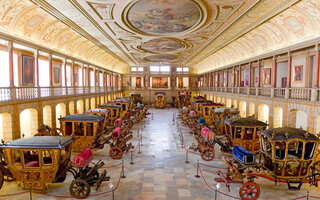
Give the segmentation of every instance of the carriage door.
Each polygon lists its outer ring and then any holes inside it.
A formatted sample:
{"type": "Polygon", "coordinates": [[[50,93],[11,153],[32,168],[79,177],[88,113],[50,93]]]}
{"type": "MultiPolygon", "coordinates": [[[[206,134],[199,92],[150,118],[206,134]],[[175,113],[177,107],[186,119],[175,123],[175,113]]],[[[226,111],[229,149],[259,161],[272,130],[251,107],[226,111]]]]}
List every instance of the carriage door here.
{"type": "Polygon", "coordinates": [[[254,129],[256,128],[249,127],[245,127],[244,130],[243,140],[241,141],[243,141],[242,146],[246,149],[252,152],[253,152],[254,136],[254,129]]]}
{"type": "Polygon", "coordinates": [[[242,145],[242,139],[244,139],[240,136],[242,136],[242,127],[240,127],[234,126],[236,127],[231,126],[233,134],[232,133],[233,137],[232,137],[233,139],[232,140],[233,146],[240,145],[242,145]]]}

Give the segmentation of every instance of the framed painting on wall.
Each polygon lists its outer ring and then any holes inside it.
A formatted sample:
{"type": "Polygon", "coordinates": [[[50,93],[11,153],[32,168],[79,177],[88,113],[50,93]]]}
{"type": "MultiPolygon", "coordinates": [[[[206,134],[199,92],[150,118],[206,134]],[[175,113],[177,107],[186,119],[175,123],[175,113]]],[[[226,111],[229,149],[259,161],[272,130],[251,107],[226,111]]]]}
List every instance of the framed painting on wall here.
{"type": "Polygon", "coordinates": [[[61,84],[61,63],[59,62],[53,61],[52,64],[53,74],[52,72],[53,76],[53,85],[56,86],[60,86],[61,84]]]}
{"type": "Polygon", "coordinates": [[[263,75],[263,85],[271,85],[271,68],[267,68],[262,72],[264,72],[263,75]]]}
{"type": "Polygon", "coordinates": [[[287,86],[287,77],[282,77],[281,82],[282,80],[281,86],[282,88],[286,88],[287,86]]]}
{"type": "Polygon", "coordinates": [[[294,66],[294,82],[302,82],[303,70],[303,65],[298,65],[300,66],[294,66]]]}
{"type": "Polygon", "coordinates": [[[183,77],[178,77],[178,88],[183,88],[183,77]]]}
{"type": "Polygon", "coordinates": [[[34,72],[34,56],[22,55],[22,64],[21,69],[22,81],[22,85],[25,86],[33,86],[35,81],[34,72]]]}
{"type": "Polygon", "coordinates": [[[152,88],[168,88],[168,77],[152,77],[152,88]]]}
{"type": "Polygon", "coordinates": [[[137,88],[141,88],[141,77],[136,77],[136,86],[137,88]]]}

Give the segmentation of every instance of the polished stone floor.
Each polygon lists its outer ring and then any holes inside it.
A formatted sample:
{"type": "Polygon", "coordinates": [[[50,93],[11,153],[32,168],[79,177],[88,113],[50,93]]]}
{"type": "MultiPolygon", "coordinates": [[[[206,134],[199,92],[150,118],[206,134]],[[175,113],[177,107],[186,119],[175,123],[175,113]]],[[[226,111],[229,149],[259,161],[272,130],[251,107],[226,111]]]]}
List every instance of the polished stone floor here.
{"type": "MultiPolygon", "coordinates": [[[[215,193],[208,188],[202,178],[195,178],[196,171],[197,159],[201,162],[205,164],[217,167],[225,167],[220,158],[224,155],[219,151],[220,147],[216,144],[216,158],[210,162],[201,161],[201,157],[197,155],[189,153],[188,159],[190,163],[186,165],[186,151],[182,146],[178,130],[181,129],[184,135],[185,145],[189,146],[195,141],[189,133],[189,129],[180,125],[179,121],[173,119],[177,113],[177,109],[169,109],[163,110],[151,109],[150,112],[154,114],[144,121],[137,124],[132,129],[134,136],[132,143],[136,146],[139,140],[138,131],[142,133],[142,138],[141,154],[138,154],[138,148],[133,154],[134,165],[130,164],[130,154],[124,156],[124,165],[126,178],[121,179],[119,186],[115,192],[115,199],[120,200],[184,200],[195,199],[199,200],[206,199],[215,199],[215,193]]],[[[292,199],[306,195],[309,190],[309,196],[316,196],[320,197],[320,190],[305,184],[300,191],[288,191],[286,184],[278,184],[275,186],[273,182],[263,179],[259,179],[255,182],[260,185],[261,193],[259,199],[292,199]]],[[[62,197],[69,197],[69,186],[73,176],[68,175],[67,180],[63,183],[50,184],[45,194],[54,196],[48,196],[41,194],[32,194],[33,199],[65,199],[62,197]]],[[[18,193],[23,191],[16,182],[5,182],[0,192],[0,198],[5,199],[29,199],[29,193],[19,195],[15,196],[1,197],[1,195],[18,193]]],[[[221,184],[220,191],[234,197],[229,197],[221,193],[217,193],[217,199],[225,200],[239,199],[239,192],[240,184],[231,184],[231,190],[229,193],[224,184],[221,184]]],[[[86,199],[112,199],[111,193],[99,195],[104,192],[109,191],[108,182],[104,182],[98,191],[95,191],[95,186],[91,187],[91,195],[98,195],[92,196],[86,199]]],[[[202,166],[201,167],[203,174],[208,184],[214,189],[216,185],[215,179],[218,169],[202,166]]],[[[105,147],[105,149],[95,152],[95,161],[102,159],[108,167],[122,162],[120,161],[112,160],[106,155],[109,147],[105,147]]],[[[113,168],[107,168],[108,174],[111,178],[110,182],[115,186],[118,182],[121,169],[121,165],[113,168]]]]}

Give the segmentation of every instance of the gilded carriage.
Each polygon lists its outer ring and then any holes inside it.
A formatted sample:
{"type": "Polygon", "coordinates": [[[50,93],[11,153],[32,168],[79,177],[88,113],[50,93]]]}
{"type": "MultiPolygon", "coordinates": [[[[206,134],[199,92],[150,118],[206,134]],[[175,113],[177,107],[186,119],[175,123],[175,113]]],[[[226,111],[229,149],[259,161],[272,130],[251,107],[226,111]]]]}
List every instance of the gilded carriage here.
{"type": "Polygon", "coordinates": [[[69,137],[73,137],[76,139],[72,144],[72,149],[79,152],[86,148],[94,148],[94,145],[97,141],[103,134],[104,132],[105,120],[106,120],[104,116],[93,115],[89,114],[73,114],[75,115],[70,115],[60,118],[59,117],[60,125],[63,136],[69,137]]]}
{"type": "Polygon", "coordinates": [[[107,127],[108,123],[109,125],[110,113],[111,113],[110,110],[106,109],[96,108],[94,109],[90,109],[85,111],[84,114],[90,114],[94,115],[103,116],[105,118],[104,131],[106,131],[107,127]]]}
{"type": "Polygon", "coordinates": [[[258,198],[260,193],[260,188],[254,181],[254,179],[259,177],[267,179],[277,183],[286,183],[289,190],[299,190],[304,182],[317,186],[319,179],[319,174],[316,170],[315,166],[316,162],[315,157],[315,153],[319,143],[319,139],[316,135],[311,134],[304,130],[300,129],[285,127],[280,128],[274,128],[263,131],[259,133],[260,137],[261,148],[259,152],[255,154],[248,151],[241,146],[233,146],[233,160],[223,158],[228,168],[228,172],[225,174],[218,172],[218,173],[222,178],[215,180],[226,182],[228,186],[230,182],[239,182],[244,183],[240,189],[240,195],[243,200],[254,200],[258,198]]]}
{"type": "Polygon", "coordinates": [[[50,183],[61,182],[65,180],[67,172],[70,166],[71,144],[74,138],[70,137],[52,136],[42,136],[40,137],[22,138],[0,145],[1,151],[1,155],[5,157],[3,161],[0,165],[0,188],[1,188],[4,180],[4,176],[15,179],[18,182],[22,183],[23,189],[33,189],[42,190],[46,189],[46,184],[50,183]]]}
{"type": "Polygon", "coordinates": [[[226,136],[229,141],[231,146],[235,146],[238,145],[242,146],[246,149],[251,152],[255,152],[260,150],[260,143],[259,136],[258,134],[265,130],[267,128],[268,124],[253,118],[233,118],[229,119],[224,120],[226,136]]]}
{"type": "Polygon", "coordinates": [[[141,105],[142,101],[142,95],[137,93],[130,93],[129,95],[134,105],[135,104],[140,103],[141,105]]]}
{"type": "Polygon", "coordinates": [[[164,108],[166,105],[165,100],[166,96],[165,98],[165,93],[163,92],[156,92],[155,95],[155,101],[156,99],[155,106],[157,108],[164,108]]]}
{"type": "Polygon", "coordinates": [[[178,108],[182,108],[182,107],[190,105],[190,96],[188,92],[178,92],[177,102],[177,106],[178,108]]]}
{"type": "Polygon", "coordinates": [[[97,106],[102,109],[106,109],[110,111],[110,115],[109,116],[107,125],[107,129],[110,129],[114,127],[114,124],[115,120],[119,118],[120,116],[120,111],[122,107],[119,105],[106,104],[102,104],[102,105],[97,106]]]}
{"type": "Polygon", "coordinates": [[[131,100],[126,98],[123,98],[114,100],[108,102],[108,104],[114,105],[118,105],[121,106],[120,111],[120,117],[124,118],[123,117],[127,114],[125,113],[130,112],[131,106],[131,100]]]}
{"type": "Polygon", "coordinates": [[[212,113],[212,115],[213,123],[217,131],[217,134],[225,134],[224,121],[226,119],[237,118],[241,117],[239,116],[239,112],[237,109],[224,107],[218,107],[220,108],[215,108],[212,113]]]}
{"type": "Polygon", "coordinates": [[[201,113],[201,117],[204,118],[207,124],[210,125],[213,123],[213,118],[212,113],[213,115],[213,110],[217,108],[223,107],[225,105],[221,104],[212,102],[204,102],[206,103],[201,103],[200,105],[201,113]]]}
{"type": "Polygon", "coordinates": [[[210,100],[195,100],[191,102],[192,109],[196,112],[197,116],[200,117],[202,116],[201,104],[206,103],[214,103],[210,100]]]}

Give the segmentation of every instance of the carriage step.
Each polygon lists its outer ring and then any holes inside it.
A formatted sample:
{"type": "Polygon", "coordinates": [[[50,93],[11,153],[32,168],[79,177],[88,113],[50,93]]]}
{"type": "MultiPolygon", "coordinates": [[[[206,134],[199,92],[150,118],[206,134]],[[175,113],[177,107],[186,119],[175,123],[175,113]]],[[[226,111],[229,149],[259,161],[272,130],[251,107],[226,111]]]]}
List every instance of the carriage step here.
{"type": "Polygon", "coordinates": [[[290,190],[297,191],[295,190],[300,190],[300,189],[302,185],[302,181],[299,180],[295,181],[288,181],[287,179],[286,183],[287,181],[288,189],[290,190]],[[291,184],[299,184],[295,186],[291,184]]]}

